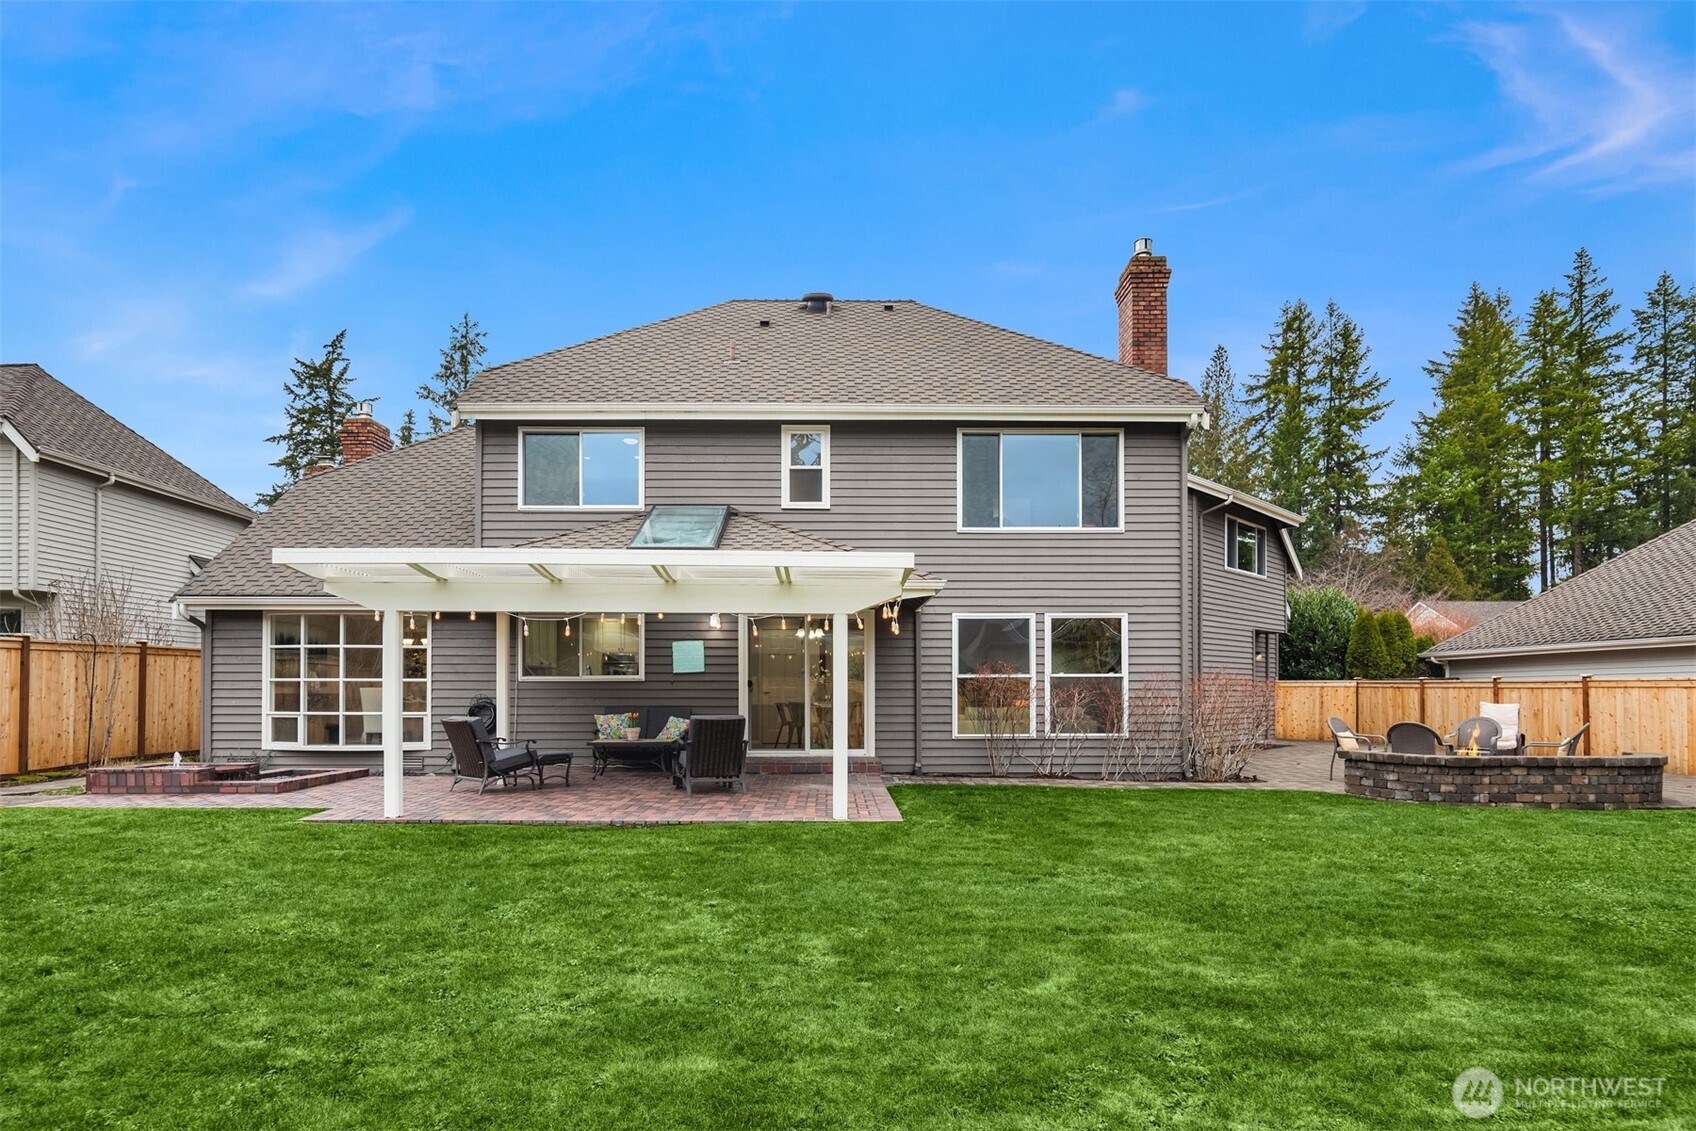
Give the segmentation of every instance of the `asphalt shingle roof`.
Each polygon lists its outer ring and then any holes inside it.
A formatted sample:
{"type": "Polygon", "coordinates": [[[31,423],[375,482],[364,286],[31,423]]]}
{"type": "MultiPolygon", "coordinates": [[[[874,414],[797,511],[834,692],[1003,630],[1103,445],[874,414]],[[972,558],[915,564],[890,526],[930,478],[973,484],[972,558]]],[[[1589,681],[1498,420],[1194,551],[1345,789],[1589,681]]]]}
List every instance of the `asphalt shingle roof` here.
{"type": "Polygon", "coordinates": [[[475,430],[466,427],[314,475],[294,485],[178,593],[178,597],[245,596],[322,596],[324,591],[320,582],[270,560],[273,548],[280,546],[354,547],[359,546],[474,546],[474,497],[478,482],[475,430]]]}
{"type": "Polygon", "coordinates": [[[463,411],[500,404],[745,404],[898,406],[916,408],[1068,406],[1096,409],[1108,406],[1202,408],[1200,396],[1184,382],[908,300],[834,302],[829,313],[806,313],[797,300],[733,300],[481,371],[459,400],[463,411]]]}
{"type": "Polygon", "coordinates": [[[1457,624],[1480,625],[1524,603],[1520,601],[1504,600],[1491,601],[1483,600],[1455,600],[1428,598],[1420,602],[1457,624]]]}
{"type": "Polygon", "coordinates": [[[9,422],[30,446],[45,455],[100,469],[143,487],[154,486],[225,512],[249,512],[245,505],[33,363],[0,365],[0,417],[9,422]]]}
{"type": "Polygon", "coordinates": [[[1696,636],[1696,522],[1691,522],[1642,544],[1432,648],[1430,654],[1438,656],[1484,650],[1675,637],[1696,636]]]}

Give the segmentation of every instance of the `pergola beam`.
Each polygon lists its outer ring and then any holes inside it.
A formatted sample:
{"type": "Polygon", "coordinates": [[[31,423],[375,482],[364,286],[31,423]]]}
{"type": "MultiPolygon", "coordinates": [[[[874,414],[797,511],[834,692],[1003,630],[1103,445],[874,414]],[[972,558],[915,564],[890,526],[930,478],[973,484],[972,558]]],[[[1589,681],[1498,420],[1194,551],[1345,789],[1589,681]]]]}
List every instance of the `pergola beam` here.
{"type": "Polygon", "coordinates": [[[445,582],[447,579],[443,576],[419,563],[413,562],[407,562],[407,567],[418,574],[437,582],[445,582]]]}

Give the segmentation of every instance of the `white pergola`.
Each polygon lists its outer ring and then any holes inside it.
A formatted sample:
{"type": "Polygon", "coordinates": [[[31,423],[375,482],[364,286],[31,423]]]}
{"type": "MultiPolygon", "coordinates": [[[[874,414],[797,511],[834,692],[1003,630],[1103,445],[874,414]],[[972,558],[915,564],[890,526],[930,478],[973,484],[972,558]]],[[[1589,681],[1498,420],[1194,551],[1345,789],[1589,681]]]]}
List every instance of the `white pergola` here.
{"type": "MultiPolygon", "coordinates": [[[[893,552],[531,547],[507,548],[286,547],[273,549],[273,561],[321,582],[329,593],[379,613],[383,622],[382,715],[385,817],[405,815],[402,727],[402,630],[404,613],[496,612],[497,714],[503,725],[510,716],[510,628],[507,614],[652,612],[708,614],[818,614],[831,616],[833,702],[848,703],[848,616],[895,599],[932,595],[941,585],[914,579],[914,555],[893,552]]],[[[848,782],[848,711],[832,711],[832,808],[835,819],[846,819],[848,782]]]]}

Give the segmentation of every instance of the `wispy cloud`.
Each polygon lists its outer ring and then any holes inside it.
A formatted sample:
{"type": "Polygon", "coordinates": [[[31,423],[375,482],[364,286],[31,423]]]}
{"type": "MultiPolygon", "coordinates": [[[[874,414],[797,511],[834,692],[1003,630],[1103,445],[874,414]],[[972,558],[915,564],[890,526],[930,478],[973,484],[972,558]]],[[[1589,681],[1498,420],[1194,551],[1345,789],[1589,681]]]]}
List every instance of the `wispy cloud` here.
{"type": "Polygon", "coordinates": [[[1148,105],[1148,98],[1141,92],[1132,88],[1121,88],[1115,92],[1110,100],[1097,114],[1097,121],[1106,121],[1126,118],[1135,114],[1148,105]]]}
{"type": "Polygon", "coordinates": [[[1357,20],[1365,13],[1367,6],[1362,0],[1317,0],[1306,5],[1304,25],[1304,36],[1310,42],[1321,42],[1329,39],[1357,20]]]}
{"type": "Polygon", "coordinates": [[[276,269],[265,276],[248,284],[244,289],[250,295],[261,299],[282,300],[294,297],[319,281],[345,270],[361,256],[407,225],[414,215],[411,207],[402,207],[375,222],[347,230],[321,228],[299,234],[287,246],[276,269]]]}
{"type": "Polygon", "coordinates": [[[1463,23],[1458,30],[1463,43],[1493,70],[1499,87],[1520,118],[1519,135],[1467,163],[1472,169],[1524,165],[1534,176],[1618,189],[1690,177],[1696,170],[1696,78],[1689,59],[1672,57],[1638,33],[1629,19],[1586,20],[1568,11],[1519,19],[1463,23]]]}

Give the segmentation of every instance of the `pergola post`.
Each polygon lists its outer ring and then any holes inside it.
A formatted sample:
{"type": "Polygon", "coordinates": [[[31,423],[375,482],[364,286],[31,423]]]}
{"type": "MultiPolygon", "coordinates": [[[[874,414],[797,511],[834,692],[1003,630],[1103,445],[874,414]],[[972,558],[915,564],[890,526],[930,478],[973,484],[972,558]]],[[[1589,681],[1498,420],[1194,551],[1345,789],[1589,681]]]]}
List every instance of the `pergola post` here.
{"type": "Polygon", "coordinates": [[[510,717],[511,703],[511,616],[503,611],[495,614],[495,697],[496,717],[495,736],[503,738],[511,736],[514,732],[510,717]]]}
{"type": "Polygon", "coordinates": [[[837,820],[845,820],[848,816],[849,755],[849,671],[848,618],[847,613],[835,613],[832,617],[832,667],[832,817],[837,820]]]}
{"type": "Polygon", "coordinates": [[[403,704],[403,615],[398,609],[386,609],[381,611],[382,623],[382,678],[381,697],[382,707],[383,780],[384,818],[398,818],[404,815],[403,704]]]}

